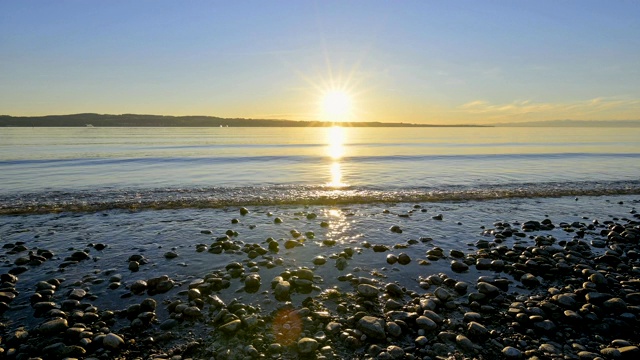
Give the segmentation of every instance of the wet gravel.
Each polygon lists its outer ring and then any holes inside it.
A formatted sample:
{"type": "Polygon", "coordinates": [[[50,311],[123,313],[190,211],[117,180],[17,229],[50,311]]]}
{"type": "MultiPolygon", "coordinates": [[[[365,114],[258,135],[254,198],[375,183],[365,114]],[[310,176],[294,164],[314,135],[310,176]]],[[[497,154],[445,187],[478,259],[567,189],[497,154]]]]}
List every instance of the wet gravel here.
{"type": "Polygon", "coordinates": [[[91,359],[343,359],[444,359],[448,358],[565,359],[636,359],[640,354],[638,317],[640,313],[640,215],[635,212],[640,201],[633,196],[572,198],[385,205],[266,207],[128,212],[117,210],[95,213],[70,213],[0,217],[0,336],[0,357],[11,359],[91,359]]]}

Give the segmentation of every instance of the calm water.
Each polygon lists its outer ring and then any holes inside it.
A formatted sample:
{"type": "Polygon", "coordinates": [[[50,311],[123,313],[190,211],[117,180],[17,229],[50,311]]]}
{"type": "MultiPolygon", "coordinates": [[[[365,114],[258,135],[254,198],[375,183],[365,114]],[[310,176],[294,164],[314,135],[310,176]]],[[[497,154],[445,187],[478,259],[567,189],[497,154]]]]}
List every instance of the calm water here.
{"type": "Polygon", "coordinates": [[[640,129],[600,128],[1,128],[0,136],[0,210],[14,209],[29,212],[39,207],[66,209],[103,208],[134,205],[139,206],[180,207],[196,204],[207,206],[248,203],[363,202],[411,200],[456,200],[522,196],[535,197],[566,195],[590,195],[640,192],[640,129]]]}

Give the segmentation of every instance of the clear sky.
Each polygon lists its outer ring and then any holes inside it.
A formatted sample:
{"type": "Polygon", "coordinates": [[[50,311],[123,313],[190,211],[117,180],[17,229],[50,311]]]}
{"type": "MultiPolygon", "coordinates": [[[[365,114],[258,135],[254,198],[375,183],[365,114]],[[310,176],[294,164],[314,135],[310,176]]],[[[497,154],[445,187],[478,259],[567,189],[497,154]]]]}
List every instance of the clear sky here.
{"type": "Polygon", "coordinates": [[[423,1],[330,1],[278,0],[274,1],[60,0],[0,0],[0,115],[37,115],[91,112],[115,114],[130,113],[291,119],[296,120],[324,120],[330,112],[339,113],[347,120],[447,124],[509,122],[558,119],[599,120],[640,119],[640,1],[559,1],[423,1]]]}

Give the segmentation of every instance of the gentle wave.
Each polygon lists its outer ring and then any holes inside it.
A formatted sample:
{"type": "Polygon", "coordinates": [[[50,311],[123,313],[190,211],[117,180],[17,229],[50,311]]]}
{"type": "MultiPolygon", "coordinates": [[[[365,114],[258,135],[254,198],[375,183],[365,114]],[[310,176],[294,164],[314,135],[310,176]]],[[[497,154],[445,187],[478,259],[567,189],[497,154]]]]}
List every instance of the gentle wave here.
{"type": "Polygon", "coordinates": [[[114,209],[139,210],[152,209],[213,208],[259,205],[337,205],[406,202],[439,202],[478,201],[511,198],[535,198],[573,196],[588,196],[640,194],[640,180],[636,181],[570,182],[556,182],[501,185],[487,185],[478,187],[458,186],[451,186],[444,188],[408,188],[395,190],[379,189],[372,187],[356,187],[333,188],[325,186],[281,185],[227,188],[223,187],[205,188],[171,188],[142,190],[113,188],[94,191],[58,191],[0,196],[0,214],[11,215],[62,212],[90,212],[114,209]]]}
{"type": "Polygon", "coordinates": [[[155,163],[162,164],[179,163],[183,164],[214,163],[230,163],[273,162],[312,162],[316,163],[329,161],[333,162],[337,161],[347,163],[370,162],[427,161],[435,161],[444,160],[461,162],[472,160],[516,160],[520,159],[537,160],[566,159],[613,158],[640,159],[640,153],[575,153],[543,153],[509,154],[427,155],[414,155],[374,156],[370,155],[356,156],[346,156],[336,159],[326,156],[300,155],[272,155],[238,156],[192,157],[154,157],[134,158],[104,157],[61,159],[40,159],[10,160],[0,161],[0,166],[35,165],[45,165],[50,164],[54,165],[63,164],[69,166],[102,165],[135,164],[140,163],[151,164],[155,163]]]}

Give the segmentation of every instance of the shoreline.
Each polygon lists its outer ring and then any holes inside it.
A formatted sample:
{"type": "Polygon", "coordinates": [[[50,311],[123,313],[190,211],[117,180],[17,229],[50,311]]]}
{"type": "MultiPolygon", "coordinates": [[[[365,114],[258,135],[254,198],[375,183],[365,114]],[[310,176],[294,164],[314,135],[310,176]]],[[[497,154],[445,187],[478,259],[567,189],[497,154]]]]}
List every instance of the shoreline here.
{"type": "Polygon", "coordinates": [[[7,359],[37,356],[44,358],[216,358],[363,358],[391,359],[576,357],[635,358],[640,350],[637,318],[640,314],[639,217],[635,210],[640,202],[636,196],[607,196],[590,199],[509,199],[470,204],[435,203],[246,206],[247,212],[236,207],[216,209],[181,209],[138,212],[111,210],[98,213],[68,213],[2,218],[2,301],[2,352],[7,359]]]}

